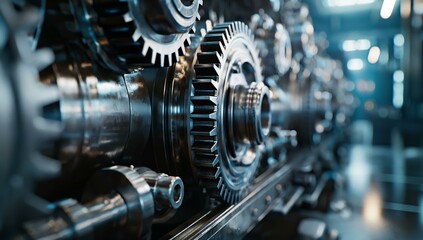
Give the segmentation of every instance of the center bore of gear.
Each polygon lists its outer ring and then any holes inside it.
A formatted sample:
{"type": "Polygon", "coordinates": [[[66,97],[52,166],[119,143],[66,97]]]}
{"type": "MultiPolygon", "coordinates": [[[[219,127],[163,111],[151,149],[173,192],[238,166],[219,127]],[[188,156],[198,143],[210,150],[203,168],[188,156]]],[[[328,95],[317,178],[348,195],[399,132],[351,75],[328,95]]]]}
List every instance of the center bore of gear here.
{"type": "Polygon", "coordinates": [[[248,87],[241,85],[236,86],[230,93],[230,102],[227,115],[229,121],[233,127],[233,133],[235,142],[242,143],[252,143],[261,144],[269,132],[271,117],[270,113],[269,90],[263,83],[252,82],[248,87]]]}
{"type": "Polygon", "coordinates": [[[267,87],[263,85],[259,58],[251,30],[242,22],[231,22],[217,25],[206,34],[200,46],[201,51],[197,55],[198,63],[194,66],[196,78],[192,82],[191,102],[192,106],[190,117],[192,121],[191,135],[192,141],[192,161],[198,177],[202,184],[211,195],[230,203],[235,203],[240,201],[248,191],[248,187],[254,177],[258,164],[259,155],[258,146],[267,136],[270,123],[269,95],[267,87]]]}

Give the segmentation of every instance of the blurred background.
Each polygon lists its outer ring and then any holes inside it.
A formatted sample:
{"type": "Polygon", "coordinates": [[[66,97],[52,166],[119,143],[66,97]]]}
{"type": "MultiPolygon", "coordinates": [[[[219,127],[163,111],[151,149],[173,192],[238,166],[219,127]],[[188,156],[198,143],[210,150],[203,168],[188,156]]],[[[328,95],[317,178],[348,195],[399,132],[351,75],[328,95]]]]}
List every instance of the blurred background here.
{"type": "MultiPolygon", "coordinates": [[[[305,0],[308,4],[318,40],[325,37],[329,40],[327,51],[330,56],[343,62],[344,71],[351,83],[356,100],[356,110],[354,114],[351,129],[351,143],[345,153],[347,164],[344,170],[345,184],[343,191],[343,199],[332,206],[332,210],[339,209],[338,213],[320,217],[327,219],[331,226],[341,233],[341,239],[423,239],[423,120],[422,33],[423,0],[305,0]]],[[[291,221],[280,219],[286,223],[291,221]]]]}
{"type": "Polygon", "coordinates": [[[423,7],[423,1],[375,0],[332,0],[308,1],[316,32],[327,35],[329,41],[328,52],[333,57],[343,61],[344,71],[355,86],[354,92],[358,100],[358,106],[354,117],[356,124],[363,132],[355,136],[357,142],[379,145],[391,145],[391,139],[386,134],[397,130],[406,146],[421,146],[422,140],[418,135],[422,133],[421,122],[423,115],[423,93],[421,52],[422,54],[421,34],[423,7]]]}

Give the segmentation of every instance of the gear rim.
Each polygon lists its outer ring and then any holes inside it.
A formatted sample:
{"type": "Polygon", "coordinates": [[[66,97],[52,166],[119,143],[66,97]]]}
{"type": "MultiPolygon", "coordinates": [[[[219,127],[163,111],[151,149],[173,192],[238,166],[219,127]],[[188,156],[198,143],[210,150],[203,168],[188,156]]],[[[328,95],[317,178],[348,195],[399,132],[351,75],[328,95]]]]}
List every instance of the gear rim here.
{"type": "Polygon", "coordinates": [[[254,38],[251,31],[246,24],[239,22],[230,22],[217,25],[206,34],[200,46],[201,51],[197,55],[198,60],[194,67],[196,76],[192,83],[191,99],[192,107],[190,116],[192,123],[191,133],[192,145],[192,160],[197,176],[210,195],[221,199],[229,203],[238,203],[248,191],[248,184],[252,181],[258,165],[259,153],[257,144],[237,144],[237,146],[227,146],[225,137],[234,133],[227,133],[231,126],[226,126],[227,116],[225,104],[228,100],[232,85],[242,85],[248,87],[249,83],[255,82],[259,83],[263,81],[258,52],[254,43],[254,38]],[[233,66],[248,66],[253,69],[249,81],[246,77],[243,83],[231,82],[231,71],[233,66]],[[254,158],[243,163],[245,157],[254,158]],[[236,149],[231,153],[229,149],[236,149]]]}

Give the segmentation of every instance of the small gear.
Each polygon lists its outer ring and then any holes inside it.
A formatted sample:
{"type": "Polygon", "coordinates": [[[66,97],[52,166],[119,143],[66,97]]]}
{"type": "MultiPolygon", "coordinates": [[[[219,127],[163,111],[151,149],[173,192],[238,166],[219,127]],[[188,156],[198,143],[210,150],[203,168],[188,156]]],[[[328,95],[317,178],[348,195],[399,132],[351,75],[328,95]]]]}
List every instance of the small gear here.
{"type": "Polygon", "coordinates": [[[196,78],[192,80],[191,101],[192,105],[190,117],[192,121],[191,135],[192,149],[192,160],[196,174],[202,184],[212,196],[220,198],[229,203],[235,203],[240,201],[248,191],[248,187],[254,177],[258,164],[259,154],[258,147],[268,135],[271,123],[269,90],[262,82],[262,75],[258,50],[255,47],[253,34],[246,24],[239,22],[230,22],[217,25],[205,35],[200,45],[200,50],[197,54],[197,62],[194,67],[196,78]]]}
{"type": "Polygon", "coordinates": [[[317,47],[315,41],[314,33],[314,29],[308,6],[298,1],[291,1],[284,4],[283,12],[282,17],[282,21],[284,25],[287,29],[291,38],[291,42],[293,57],[300,61],[305,58],[311,58],[317,54],[317,47]]]}
{"type": "Polygon", "coordinates": [[[184,48],[190,44],[189,38],[189,34],[195,31],[194,25],[200,18],[198,11],[203,2],[202,0],[193,0],[189,1],[177,0],[158,1],[144,0],[95,0],[91,1],[81,0],[73,0],[76,13],[81,24],[83,33],[88,44],[93,51],[98,54],[108,67],[118,71],[154,65],[163,67],[172,65],[180,56],[185,54],[184,48]]]}
{"type": "Polygon", "coordinates": [[[60,169],[60,163],[44,156],[41,152],[42,144],[56,136],[61,130],[60,123],[43,115],[43,108],[55,103],[58,98],[58,92],[53,88],[43,85],[38,78],[39,70],[50,64],[53,58],[52,53],[48,50],[41,50],[33,51],[27,38],[29,32],[33,32],[38,20],[38,15],[36,10],[26,8],[16,11],[11,1],[0,1],[0,31],[4,31],[0,38],[0,82],[2,95],[8,101],[2,102],[1,109],[7,112],[0,116],[0,132],[5,133],[10,132],[10,135],[4,135],[10,139],[0,142],[9,144],[8,149],[0,148],[0,154],[2,158],[0,170],[0,216],[0,220],[8,219],[7,223],[0,223],[12,227],[16,222],[17,211],[25,200],[23,196],[29,192],[34,178],[43,178],[57,174],[60,169]]]}
{"type": "Polygon", "coordinates": [[[260,56],[263,60],[263,73],[266,78],[272,76],[277,75],[282,76],[290,70],[292,57],[291,41],[288,33],[285,27],[281,23],[277,23],[272,17],[268,15],[262,10],[258,14],[254,14],[251,18],[250,27],[255,35],[257,44],[261,50],[260,52],[260,56]]]}

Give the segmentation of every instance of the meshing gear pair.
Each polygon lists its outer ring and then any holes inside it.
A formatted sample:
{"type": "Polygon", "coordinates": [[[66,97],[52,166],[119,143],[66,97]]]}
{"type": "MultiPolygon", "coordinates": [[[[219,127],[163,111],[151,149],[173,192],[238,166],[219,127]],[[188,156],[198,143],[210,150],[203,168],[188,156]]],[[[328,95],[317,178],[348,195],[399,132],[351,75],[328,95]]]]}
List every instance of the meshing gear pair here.
{"type": "Polygon", "coordinates": [[[182,58],[174,67],[171,73],[168,86],[169,96],[163,99],[171,99],[166,103],[172,110],[166,113],[167,125],[170,136],[163,144],[172,148],[172,156],[167,157],[167,162],[182,161],[171,157],[184,155],[191,160],[191,165],[195,176],[210,195],[230,203],[236,203],[244,197],[255,175],[258,164],[259,154],[258,149],[268,135],[271,123],[270,110],[270,96],[268,88],[263,84],[259,55],[254,42],[253,35],[246,24],[239,22],[232,22],[216,25],[201,37],[193,37],[193,43],[187,51],[187,56],[182,58]],[[186,106],[185,97],[180,97],[184,95],[189,102],[186,106]],[[184,124],[178,124],[182,117],[184,124]],[[185,133],[186,129],[190,131],[185,133]]]}

